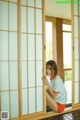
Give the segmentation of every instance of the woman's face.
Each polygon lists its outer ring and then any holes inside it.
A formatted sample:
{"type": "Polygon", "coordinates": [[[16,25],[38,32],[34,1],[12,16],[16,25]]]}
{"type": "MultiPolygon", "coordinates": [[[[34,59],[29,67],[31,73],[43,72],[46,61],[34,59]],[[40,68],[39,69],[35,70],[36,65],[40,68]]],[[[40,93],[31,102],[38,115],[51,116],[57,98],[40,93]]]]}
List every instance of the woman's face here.
{"type": "Polygon", "coordinates": [[[52,69],[50,65],[46,65],[46,74],[50,76],[51,76],[51,73],[52,69]]]}
{"type": "Polygon", "coordinates": [[[51,78],[54,78],[55,74],[54,75],[54,70],[52,69],[50,65],[46,65],[46,74],[49,76],[51,76],[51,78]]]}

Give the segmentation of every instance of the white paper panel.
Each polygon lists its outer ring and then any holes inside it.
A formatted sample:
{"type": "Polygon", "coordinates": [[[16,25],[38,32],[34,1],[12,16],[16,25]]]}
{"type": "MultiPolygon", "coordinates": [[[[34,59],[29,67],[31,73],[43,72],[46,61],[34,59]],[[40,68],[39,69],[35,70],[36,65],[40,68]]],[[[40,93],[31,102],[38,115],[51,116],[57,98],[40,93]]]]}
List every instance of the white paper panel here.
{"type": "Polygon", "coordinates": [[[74,67],[74,81],[79,81],[79,61],[77,60],[75,60],[74,67]]]}
{"type": "Polygon", "coordinates": [[[42,0],[36,0],[36,7],[41,8],[42,8],[42,0]]]}
{"type": "MultiPolygon", "coordinates": [[[[19,0],[8,0],[11,2],[17,2],[19,0]]],[[[23,0],[23,1],[24,1],[25,0],[23,0]]]]}
{"type": "Polygon", "coordinates": [[[42,35],[36,35],[36,60],[42,60],[42,35]]]}
{"type": "Polygon", "coordinates": [[[26,0],[21,0],[21,4],[24,5],[26,5],[26,3],[27,5],[26,0]]]}
{"type": "Polygon", "coordinates": [[[36,82],[37,86],[42,86],[42,61],[36,61],[36,82]]]}
{"type": "Polygon", "coordinates": [[[10,30],[17,31],[18,24],[17,23],[17,15],[18,17],[17,10],[17,4],[10,3],[10,11],[9,9],[10,15],[10,30]]]}
{"type": "Polygon", "coordinates": [[[0,104],[1,102],[1,87],[0,89],[0,104]]]}
{"type": "Polygon", "coordinates": [[[30,88],[29,91],[29,113],[34,113],[35,111],[35,88],[30,88]]]}
{"type": "Polygon", "coordinates": [[[79,103],[79,82],[77,82],[76,81],[75,85],[74,89],[75,87],[75,91],[74,94],[75,92],[74,99],[75,103],[79,103]]]}
{"type": "Polygon", "coordinates": [[[0,60],[8,60],[8,32],[1,32],[0,30],[0,60]]]}
{"type": "Polygon", "coordinates": [[[27,62],[22,62],[22,88],[26,88],[27,86],[27,62]]]}
{"type": "Polygon", "coordinates": [[[42,34],[42,10],[38,9],[36,9],[36,33],[42,34]]]}
{"type": "Polygon", "coordinates": [[[28,0],[28,6],[30,6],[34,7],[34,0],[28,0]]]}
{"type": "Polygon", "coordinates": [[[28,114],[28,102],[27,99],[28,101],[27,94],[27,89],[23,89],[22,92],[22,113],[23,115],[28,114]]]}
{"type": "Polygon", "coordinates": [[[23,32],[27,32],[27,8],[22,6],[21,9],[21,31],[23,32]]]}
{"type": "Polygon", "coordinates": [[[35,60],[35,48],[34,35],[28,35],[28,60],[35,60]]]}
{"type": "Polygon", "coordinates": [[[74,4],[74,15],[78,15],[78,4],[74,4]]]}
{"type": "Polygon", "coordinates": [[[9,81],[8,72],[8,63],[6,62],[0,62],[0,76],[1,84],[0,82],[1,86],[1,90],[8,90],[9,88],[9,83],[8,79],[9,81]]]}
{"type": "Polygon", "coordinates": [[[18,89],[18,63],[16,62],[11,62],[10,65],[10,89],[18,89]]]}
{"type": "Polygon", "coordinates": [[[37,90],[37,112],[43,111],[43,88],[42,87],[38,87],[37,90]]]}
{"type": "Polygon", "coordinates": [[[74,37],[78,37],[78,17],[74,16],[74,37]]]}
{"type": "Polygon", "coordinates": [[[35,85],[35,62],[33,61],[29,61],[28,64],[28,79],[29,87],[34,87],[35,85]]]}
{"type": "Polygon", "coordinates": [[[17,33],[15,32],[10,32],[10,60],[18,60],[18,39],[17,41],[18,37],[17,39],[17,33]]]}
{"type": "Polygon", "coordinates": [[[9,3],[0,1],[0,31],[1,29],[4,30],[8,30],[8,4],[9,3]]]}
{"type": "Polygon", "coordinates": [[[78,38],[74,38],[74,59],[79,59],[79,42],[78,38]]]}
{"type": "Polygon", "coordinates": [[[1,111],[8,111],[9,113],[9,92],[1,92],[1,111]]]}
{"type": "Polygon", "coordinates": [[[18,91],[11,91],[10,93],[10,97],[11,109],[11,118],[19,117],[19,107],[18,103],[19,105],[18,96],[18,91]]]}
{"type": "Polygon", "coordinates": [[[22,34],[21,37],[21,50],[22,60],[27,60],[27,35],[26,34],[22,34]]]}
{"type": "MultiPolygon", "coordinates": [[[[28,8],[28,33],[34,33],[34,8],[28,8]]],[[[38,19],[39,21],[40,17],[40,15],[38,19]]]]}
{"type": "Polygon", "coordinates": [[[0,89],[0,104],[1,102],[1,87],[0,89]]]}

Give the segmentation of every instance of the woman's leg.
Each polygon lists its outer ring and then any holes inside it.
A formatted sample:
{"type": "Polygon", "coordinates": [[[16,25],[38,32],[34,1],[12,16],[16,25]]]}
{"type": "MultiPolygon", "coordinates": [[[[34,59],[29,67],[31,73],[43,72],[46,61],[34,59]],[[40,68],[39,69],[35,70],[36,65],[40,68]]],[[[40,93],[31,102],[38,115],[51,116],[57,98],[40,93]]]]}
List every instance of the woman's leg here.
{"type": "Polygon", "coordinates": [[[58,112],[58,106],[54,99],[50,96],[48,92],[46,90],[46,96],[47,104],[54,112],[58,112]]]}

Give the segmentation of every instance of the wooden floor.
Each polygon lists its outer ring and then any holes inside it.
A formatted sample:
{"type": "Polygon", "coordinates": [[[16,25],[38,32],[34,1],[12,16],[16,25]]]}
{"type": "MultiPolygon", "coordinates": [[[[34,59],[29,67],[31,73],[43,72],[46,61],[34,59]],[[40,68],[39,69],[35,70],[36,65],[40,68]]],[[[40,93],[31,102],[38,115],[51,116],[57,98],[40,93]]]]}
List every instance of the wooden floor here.
{"type": "Polygon", "coordinates": [[[59,115],[52,117],[41,119],[44,120],[80,120],[80,110],[76,110],[78,111],[75,111],[61,115],[59,115]]]}

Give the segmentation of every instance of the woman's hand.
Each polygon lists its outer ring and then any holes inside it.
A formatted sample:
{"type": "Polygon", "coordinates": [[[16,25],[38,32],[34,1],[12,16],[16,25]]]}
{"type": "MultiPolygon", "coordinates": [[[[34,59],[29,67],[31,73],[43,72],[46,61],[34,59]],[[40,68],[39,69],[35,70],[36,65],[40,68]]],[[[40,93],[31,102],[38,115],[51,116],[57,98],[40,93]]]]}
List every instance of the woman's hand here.
{"type": "Polygon", "coordinates": [[[44,84],[47,85],[48,85],[48,82],[45,74],[42,78],[44,84]]]}

